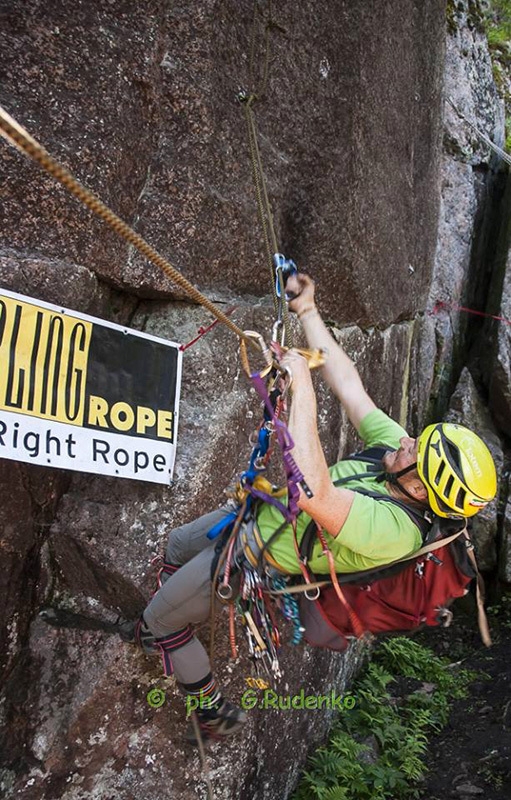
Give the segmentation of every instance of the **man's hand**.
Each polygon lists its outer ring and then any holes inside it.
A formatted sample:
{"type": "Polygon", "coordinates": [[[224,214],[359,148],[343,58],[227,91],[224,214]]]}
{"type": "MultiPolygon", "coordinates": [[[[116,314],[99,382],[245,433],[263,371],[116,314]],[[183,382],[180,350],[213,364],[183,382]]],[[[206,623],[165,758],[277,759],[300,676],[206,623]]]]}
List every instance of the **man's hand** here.
{"type": "Polygon", "coordinates": [[[295,389],[311,382],[310,370],[306,359],[294,349],[289,349],[281,360],[280,365],[288,369],[292,380],[292,388],[295,389]]]}
{"type": "Polygon", "coordinates": [[[315,309],[315,285],[312,279],[307,275],[303,273],[297,273],[289,277],[286,284],[286,293],[292,298],[289,303],[289,309],[300,316],[307,311],[315,309]]]}
{"type": "Polygon", "coordinates": [[[294,293],[295,297],[289,302],[289,308],[298,314],[306,336],[309,347],[322,349],[328,353],[328,358],[322,369],[322,373],[328,384],[345,409],[349,418],[358,432],[361,422],[366,415],[377,408],[365,390],[355,365],[326,328],[315,305],[314,294],[315,290],[314,283],[310,277],[301,272],[288,278],[286,289],[289,293],[294,293]]]}

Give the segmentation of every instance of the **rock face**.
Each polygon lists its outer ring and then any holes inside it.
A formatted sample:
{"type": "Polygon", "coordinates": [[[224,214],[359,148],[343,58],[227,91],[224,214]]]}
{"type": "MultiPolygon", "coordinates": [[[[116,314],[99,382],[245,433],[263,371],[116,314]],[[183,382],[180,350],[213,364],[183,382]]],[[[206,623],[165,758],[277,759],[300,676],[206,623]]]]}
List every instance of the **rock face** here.
{"type": "MultiPolygon", "coordinates": [[[[451,367],[462,323],[455,314],[423,315],[433,299],[460,300],[473,263],[471,232],[480,210],[489,158],[448,111],[448,134],[441,152],[445,4],[440,0],[360,4],[279,2],[271,32],[271,78],[255,107],[279,246],[315,275],[321,310],[356,363],[374,400],[415,434],[425,422],[430,391],[443,398],[454,379],[451,367]]],[[[5,692],[0,707],[3,731],[0,785],[6,797],[28,800],[129,800],[204,797],[197,756],[183,748],[184,714],[172,686],[161,678],[160,666],[123,645],[103,629],[120,614],[136,616],[154,588],[150,559],[163,549],[169,529],[223,502],[225,488],[246,465],[249,435],[259,423],[261,409],[240,369],[236,339],[219,325],[185,354],[176,480],[172,488],[0,462],[1,630],[5,692]],[[152,686],[166,689],[165,707],[151,710],[144,697],[152,686]],[[50,627],[37,614],[48,605],[60,610],[60,626],[50,627]]],[[[47,3],[16,0],[0,11],[0,103],[60,160],[224,309],[233,305],[236,324],[270,334],[272,310],[238,90],[260,86],[266,6],[256,15],[255,78],[248,79],[253,5],[248,2],[145,2],[98,0],[47,3]]],[[[209,316],[18,153],[1,144],[0,286],[179,341],[190,341],[209,316]]],[[[255,800],[282,800],[290,795],[308,751],[324,736],[332,717],[322,713],[256,710],[244,738],[213,750],[210,759],[217,798],[249,797],[255,800]]],[[[479,125],[498,139],[501,121],[481,32],[470,25],[469,4],[459,3],[448,38],[448,91],[467,113],[485,106],[479,125]],[[458,91],[472,92],[481,91],[467,106],[458,91]]],[[[356,648],[346,657],[299,647],[284,650],[282,694],[341,692],[359,662],[356,648]]],[[[358,445],[337,404],[318,381],[320,434],[330,463],[358,445]]],[[[229,697],[239,701],[249,670],[248,658],[229,663],[226,625],[219,625],[217,671],[229,697]]],[[[495,552],[488,536],[489,565],[495,552]]]]}
{"type": "Polygon", "coordinates": [[[425,317],[418,325],[413,349],[416,369],[411,374],[419,374],[420,388],[416,389],[412,379],[410,403],[411,422],[422,422],[425,413],[440,419],[445,412],[460,375],[467,346],[479,328],[477,318],[458,311],[457,306],[461,305],[483,310],[488,289],[487,240],[491,233],[491,216],[494,211],[492,199],[495,191],[497,165],[492,152],[457,113],[456,107],[487,136],[501,146],[504,138],[504,108],[494,84],[490,57],[479,4],[466,0],[455,2],[447,2],[447,27],[445,68],[443,149],[441,171],[441,198],[434,274],[429,293],[427,307],[433,317],[425,317]]]}
{"type": "MultiPolygon", "coordinates": [[[[248,55],[252,23],[252,3],[174,3],[149,1],[142,16],[133,1],[78,3],[69,19],[65,3],[12,3],[3,16],[2,103],[88,185],[203,288],[259,294],[265,263],[254,213],[254,195],[244,118],[236,96],[241,86],[256,90],[264,60],[263,26],[257,26],[253,87],[249,85],[248,55]]],[[[443,60],[443,2],[412,2],[404,14],[399,0],[393,1],[360,9],[351,4],[279,3],[271,36],[272,70],[263,101],[255,105],[260,127],[261,149],[281,247],[317,277],[324,311],[337,321],[384,325],[421,307],[430,282],[437,223],[437,157],[440,134],[439,107],[443,60]]],[[[2,150],[2,178],[9,183],[9,198],[3,207],[2,242],[18,251],[89,267],[98,276],[141,297],[175,294],[157,269],[141,260],[19,155],[2,150]]]]}
{"type": "MultiPolygon", "coordinates": [[[[487,322],[485,329],[485,339],[489,346],[485,366],[486,379],[489,385],[489,402],[490,408],[500,428],[509,438],[511,430],[511,325],[495,319],[487,322]]],[[[488,312],[505,320],[511,320],[511,224],[508,217],[511,200],[511,191],[509,185],[502,201],[504,221],[496,252],[495,269],[492,278],[488,306],[488,312]]]]}
{"type": "Polygon", "coordinates": [[[496,532],[497,524],[498,499],[502,488],[501,484],[503,475],[504,463],[502,444],[489,413],[478,393],[476,387],[468,369],[464,367],[457,387],[450,401],[450,406],[445,421],[464,425],[477,433],[483,440],[490,450],[496,466],[498,479],[497,498],[471,520],[470,525],[473,540],[475,544],[478,564],[480,570],[489,572],[495,570],[498,561],[496,532]]]}

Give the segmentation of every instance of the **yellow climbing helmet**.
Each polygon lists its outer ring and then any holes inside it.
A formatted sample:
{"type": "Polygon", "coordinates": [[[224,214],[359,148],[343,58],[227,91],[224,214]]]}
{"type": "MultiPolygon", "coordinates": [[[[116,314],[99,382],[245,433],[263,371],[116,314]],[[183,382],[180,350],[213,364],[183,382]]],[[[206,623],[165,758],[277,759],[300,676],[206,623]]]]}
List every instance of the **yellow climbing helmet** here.
{"type": "Polygon", "coordinates": [[[436,514],[442,517],[470,517],[482,509],[494,498],[497,488],[497,477],[493,459],[486,445],[476,434],[462,426],[450,423],[440,423],[427,426],[417,440],[417,469],[420,477],[426,487],[430,506],[436,514]]]}

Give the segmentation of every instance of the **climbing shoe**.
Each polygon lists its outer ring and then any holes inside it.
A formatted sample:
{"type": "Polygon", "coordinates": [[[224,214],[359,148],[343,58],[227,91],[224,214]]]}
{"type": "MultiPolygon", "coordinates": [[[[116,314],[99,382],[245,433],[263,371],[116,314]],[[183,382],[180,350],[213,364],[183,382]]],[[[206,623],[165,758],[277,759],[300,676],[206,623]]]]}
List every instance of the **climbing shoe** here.
{"type": "Polygon", "coordinates": [[[138,645],[148,655],[160,655],[160,649],[155,644],[156,639],[147,626],[142,615],[137,621],[128,621],[123,623],[118,626],[118,632],[120,637],[124,642],[138,645]]]}
{"type": "MultiPolygon", "coordinates": [[[[247,716],[245,712],[228,701],[223,699],[218,707],[210,709],[205,709],[195,712],[201,735],[203,741],[218,740],[237,733],[247,721],[247,716]]],[[[186,730],[185,738],[188,743],[194,745],[198,744],[196,736],[195,725],[190,721],[186,730]]]]}
{"type": "Polygon", "coordinates": [[[117,632],[122,641],[129,643],[135,643],[135,627],[138,621],[128,620],[122,620],[117,623],[117,632]]]}

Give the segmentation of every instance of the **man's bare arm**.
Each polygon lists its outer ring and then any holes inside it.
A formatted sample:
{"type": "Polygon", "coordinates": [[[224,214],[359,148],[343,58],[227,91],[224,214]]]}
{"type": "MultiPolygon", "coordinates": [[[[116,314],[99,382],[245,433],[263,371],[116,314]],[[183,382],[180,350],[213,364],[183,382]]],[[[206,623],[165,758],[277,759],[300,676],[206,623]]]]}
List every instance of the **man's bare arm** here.
{"type": "Polygon", "coordinates": [[[332,536],[337,536],[347,518],[355,495],[351,490],[339,489],[334,486],[329,473],[327,463],[320,442],[317,426],[317,411],[316,398],[307,363],[303,357],[291,349],[281,362],[290,368],[293,376],[293,393],[288,426],[294,443],[293,456],[313,494],[313,498],[309,498],[301,491],[299,506],[332,536]]]}
{"type": "Polygon", "coordinates": [[[321,372],[330,387],[343,406],[351,422],[358,432],[362,418],[377,407],[364,389],[359,373],[353,362],[329,332],[321,318],[314,301],[314,285],[309,276],[299,274],[288,279],[286,290],[297,295],[290,303],[289,308],[297,313],[301,321],[310,348],[322,348],[328,351],[327,361],[321,372]]]}

